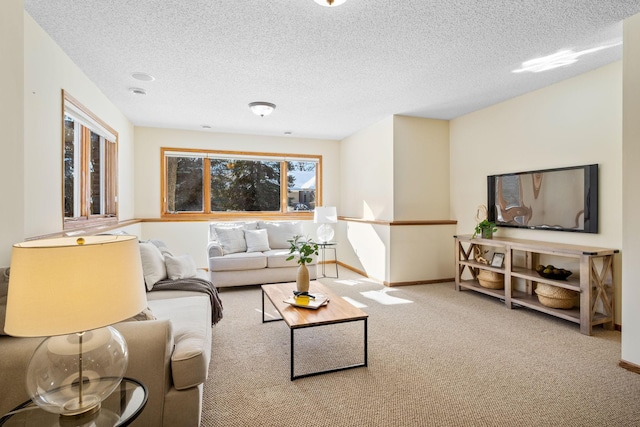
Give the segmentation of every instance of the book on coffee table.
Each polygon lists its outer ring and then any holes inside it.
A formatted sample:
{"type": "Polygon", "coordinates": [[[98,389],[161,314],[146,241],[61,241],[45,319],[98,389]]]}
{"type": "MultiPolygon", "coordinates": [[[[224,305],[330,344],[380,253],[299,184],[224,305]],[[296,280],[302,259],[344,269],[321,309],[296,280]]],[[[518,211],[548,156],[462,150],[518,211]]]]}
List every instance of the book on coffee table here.
{"type": "Polygon", "coordinates": [[[322,306],[327,305],[329,301],[328,297],[322,294],[314,294],[314,299],[306,296],[300,296],[298,297],[294,296],[287,298],[284,302],[293,306],[304,308],[317,309],[322,306]]]}

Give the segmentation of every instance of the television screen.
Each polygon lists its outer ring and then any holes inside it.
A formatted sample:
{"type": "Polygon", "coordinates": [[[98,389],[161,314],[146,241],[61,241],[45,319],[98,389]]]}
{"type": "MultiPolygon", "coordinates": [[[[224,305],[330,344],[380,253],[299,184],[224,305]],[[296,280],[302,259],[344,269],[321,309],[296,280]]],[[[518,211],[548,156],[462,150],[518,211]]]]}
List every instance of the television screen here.
{"type": "Polygon", "coordinates": [[[597,233],[598,229],[598,164],[580,166],[494,175],[488,177],[488,202],[489,220],[494,221],[498,226],[578,232],[597,233]]]}

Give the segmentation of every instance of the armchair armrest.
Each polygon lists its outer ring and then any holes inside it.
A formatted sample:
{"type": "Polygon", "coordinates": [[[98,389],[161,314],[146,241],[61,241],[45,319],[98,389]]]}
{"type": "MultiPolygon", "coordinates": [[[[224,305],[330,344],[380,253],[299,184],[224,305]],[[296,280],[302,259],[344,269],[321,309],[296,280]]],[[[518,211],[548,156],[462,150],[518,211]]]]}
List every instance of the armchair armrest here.
{"type": "Polygon", "coordinates": [[[207,247],[207,250],[208,258],[219,257],[224,255],[223,250],[221,245],[216,241],[210,241],[207,247]]]}
{"type": "Polygon", "coordinates": [[[118,323],[113,326],[122,333],[127,343],[129,354],[129,361],[127,370],[125,375],[141,381],[147,387],[149,394],[147,404],[144,410],[136,420],[136,425],[150,425],[158,426],[162,424],[162,415],[166,395],[172,387],[172,383],[170,359],[174,348],[171,321],[164,319],[158,320],[136,321],[127,321],[118,323]]]}

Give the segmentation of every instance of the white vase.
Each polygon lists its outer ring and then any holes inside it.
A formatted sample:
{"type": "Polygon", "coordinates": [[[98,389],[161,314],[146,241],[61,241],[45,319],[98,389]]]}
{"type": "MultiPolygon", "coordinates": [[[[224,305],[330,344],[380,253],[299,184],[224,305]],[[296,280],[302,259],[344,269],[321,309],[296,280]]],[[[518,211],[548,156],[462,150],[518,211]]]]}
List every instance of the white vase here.
{"type": "Polygon", "coordinates": [[[296,284],[298,292],[308,292],[309,290],[310,282],[309,277],[309,273],[308,269],[305,264],[300,264],[297,273],[296,284]]]}

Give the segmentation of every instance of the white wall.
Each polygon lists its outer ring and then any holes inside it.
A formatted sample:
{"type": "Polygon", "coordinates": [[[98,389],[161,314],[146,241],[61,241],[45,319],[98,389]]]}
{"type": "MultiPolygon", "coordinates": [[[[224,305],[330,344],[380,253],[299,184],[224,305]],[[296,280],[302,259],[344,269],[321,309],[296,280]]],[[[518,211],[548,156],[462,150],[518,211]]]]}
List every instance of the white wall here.
{"type": "Polygon", "coordinates": [[[23,109],[24,104],[23,91],[23,38],[23,0],[8,0],[0,3],[0,129],[2,129],[2,156],[0,156],[0,197],[1,203],[0,240],[0,267],[9,266],[12,244],[24,240],[24,196],[23,109]]]}
{"type": "MultiPolygon", "coordinates": [[[[593,234],[499,228],[498,235],[503,236],[555,242],[561,242],[622,249],[622,64],[618,62],[582,75],[507,101],[451,121],[451,210],[458,223],[458,234],[473,234],[477,205],[487,204],[486,177],[492,174],[596,163],[600,164],[599,173],[599,234],[593,234]]],[[[620,324],[620,259],[616,260],[616,323],[620,324]]]]}
{"type": "Polygon", "coordinates": [[[63,227],[62,192],[62,88],[119,133],[118,145],[119,155],[119,216],[120,220],[133,218],[133,153],[133,126],[25,11],[24,17],[24,143],[25,207],[24,211],[25,233],[27,237],[60,232],[63,227]]]}
{"type": "Polygon", "coordinates": [[[390,285],[447,279],[453,277],[453,264],[451,260],[455,227],[448,225],[389,225],[384,223],[398,221],[449,220],[449,121],[401,116],[392,116],[356,133],[342,141],[342,175],[344,179],[341,195],[341,208],[344,216],[373,221],[368,223],[350,221],[339,228],[340,261],[390,285]]]}
{"type": "MultiPolygon", "coordinates": [[[[383,219],[388,221],[393,219],[393,117],[391,116],[342,140],[340,145],[341,175],[340,201],[338,214],[344,217],[371,220],[383,219]]],[[[390,232],[386,226],[353,222],[341,222],[336,229],[335,240],[340,241],[338,258],[341,262],[367,274],[376,280],[389,281],[387,253],[390,247],[390,232]]]]}
{"type": "Polygon", "coordinates": [[[624,21],[623,75],[624,92],[623,101],[624,109],[623,132],[623,191],[624,195],[623,206],[623,227],[622,278],[622,360],[640,366],[640,312],[638,308],[640,300],[640,264],[638,260],[640,256],[640,241],[638,234],[638,218],[640,210],[640,192],[638,188],[640,181],[640,122],[640,15],[636,15],[624,21]]]}
{"type": "Polygon", "coordinates": [[[449,154],[449,121],[402,116],[394,116],[393,137],[393,184],[394,188],[393,217],[394,221],[407,220],[446,220],[450,219],[449,154]]]}
{"type": "Polygon", "coordinates": [[[346,138],[341,143],[341,173],[342,179],[341,186],[339,215],[354,218],[393,220],[393,115],[377,123],[346,138]]]}

